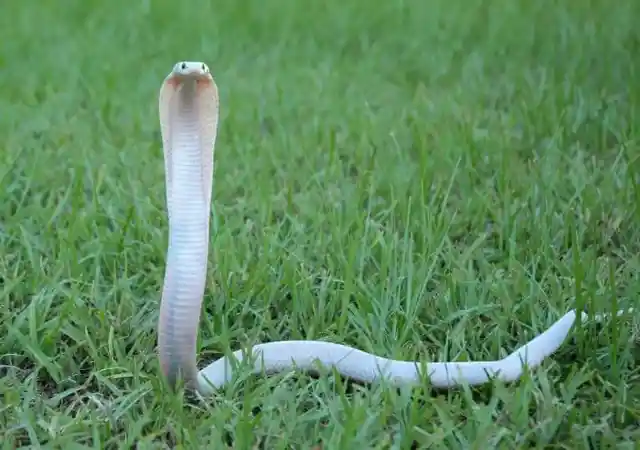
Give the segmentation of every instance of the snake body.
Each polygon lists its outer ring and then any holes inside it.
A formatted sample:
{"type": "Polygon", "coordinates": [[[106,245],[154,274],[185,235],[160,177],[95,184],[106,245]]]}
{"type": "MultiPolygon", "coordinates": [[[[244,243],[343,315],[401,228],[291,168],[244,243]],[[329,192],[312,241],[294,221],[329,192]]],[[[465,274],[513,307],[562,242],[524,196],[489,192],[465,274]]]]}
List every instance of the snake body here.
{"type": "MultiPolygon", "coordinates": [[[[182,379],[186,386],[204,395],[210,394],[233,379],[232,357],[241,362],[247,355],[239,350],[210,364],[198,371],[196,363],[196,341],[207,272],[214,152],[218,123],[218,89],[206,63],[185,61],[177,63],[162,84],[159,97],[159,114],[164,155],[166,196],[169,226],[169,241],[159,320],[158,343],[161,369],[171,385],[182,379]]],[[[503,359],[491,361],[449,362],[424,363],[386,359],[348,346],[322,341],[283,341],[260,344],[251,348],[252,374],[276,373],[295,369],[310,372],[318,372],[319,366],[333,368],[342,375],[361,382],[385,381],[395,386],[422,384],[425,380],[434,387],[449,388],[463,384],[476,385],[489,382],[493,378],[511,382],[521,377],[526,367],[533,369],[559,348],[576,320],[577,312],[573,310],[564,315],[547,330],[503,359]]],[[[596,315],[594,320],[601,320],[608,315],[596,315]]],[[[587,313],[581,312],[582,320],[588,320],[587,313]]]]}

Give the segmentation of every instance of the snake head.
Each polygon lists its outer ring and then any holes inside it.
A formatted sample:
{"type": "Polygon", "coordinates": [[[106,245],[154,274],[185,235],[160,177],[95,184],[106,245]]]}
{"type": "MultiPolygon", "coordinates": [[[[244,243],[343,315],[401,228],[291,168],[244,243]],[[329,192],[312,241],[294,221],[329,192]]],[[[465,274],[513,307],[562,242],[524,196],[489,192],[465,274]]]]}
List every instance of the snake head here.
{"type": "Polygon", "coordinates": [[[193,78],[198,79],[209,78],[211,77],[209,68],[206,64],[202,62],[188,61],[182,61],[175,64],[172,71],[172,75],[182,78],[193,78]]]}

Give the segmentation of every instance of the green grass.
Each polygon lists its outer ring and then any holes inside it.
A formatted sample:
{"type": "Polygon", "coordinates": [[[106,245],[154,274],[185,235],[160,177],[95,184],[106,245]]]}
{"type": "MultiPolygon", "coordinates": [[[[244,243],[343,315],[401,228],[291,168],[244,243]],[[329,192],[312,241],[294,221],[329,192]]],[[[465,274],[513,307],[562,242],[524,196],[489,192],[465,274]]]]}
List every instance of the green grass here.
{"type": "Polygon", "coordinates": [[[388,2],[261,0],[124,2],[6,0],[0,16],[0,293],[0,444],[5,448],[219,448],[312,449],[470,448],[635,448],[640,438],[639,317],[576,328],[560,351],[520,382],[450,392],[355,385],[331,374],[318,378],[296,373],[266,378],[243,376],[213,398],[200,402],[171,392],[160,378],[156,352],[156,327],[167,240],[162,157],[156,98],[162,80],[177,60],[207,61],[222,92],[214,190],[215,227],[199,347],[199,365],[249,344],[290,338],[331,340],[397,359],[442,360],[496,359],[510,352],[575,307],[601,312],[634,305],[640,288],[640,27],[640,1],[524,2],[465,0],[393,0],[388,2]]]}

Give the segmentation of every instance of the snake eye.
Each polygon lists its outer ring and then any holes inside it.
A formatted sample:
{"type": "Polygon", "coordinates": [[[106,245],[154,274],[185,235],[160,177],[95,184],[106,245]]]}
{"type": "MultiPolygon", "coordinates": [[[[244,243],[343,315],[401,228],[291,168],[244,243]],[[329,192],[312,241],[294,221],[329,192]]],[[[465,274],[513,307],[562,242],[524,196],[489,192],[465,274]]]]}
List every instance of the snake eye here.
{"type": "Polygon", "coordinates": [[[208,72],[208,68],[207,68],[206,64],[202,64],[202,71],[204,72],[208,72]]]}
{"type": "Polygon", "coordinates": [[[187,68],[187,65],[184,61],[181,65],[181,69],[184,70],[187,68]]]}

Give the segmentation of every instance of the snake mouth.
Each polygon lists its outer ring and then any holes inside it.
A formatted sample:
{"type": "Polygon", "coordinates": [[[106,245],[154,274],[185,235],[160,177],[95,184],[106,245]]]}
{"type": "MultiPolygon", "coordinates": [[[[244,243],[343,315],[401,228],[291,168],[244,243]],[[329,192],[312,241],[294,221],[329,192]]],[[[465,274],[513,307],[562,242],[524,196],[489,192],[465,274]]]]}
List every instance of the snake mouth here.
{"type": "Polygon", "coordinates": [[[181,79],[186,80],[210,80],[211,76],[207,73],[202,73],[202,72],[195,69],[194,70],[176,74],[174,76],[181,79]]]}
{"type": "Polygon", "coordinates": [[[170,84],[175,88],[182,84],[188,83],[190,82],[195,83],[195,86],[200,87],[209,87],[213,82],[213,81],[210,75],[197,72],[193,72],[189,73],[185,73],[175,74],[170,78],[166,81],[170,84]]]}

